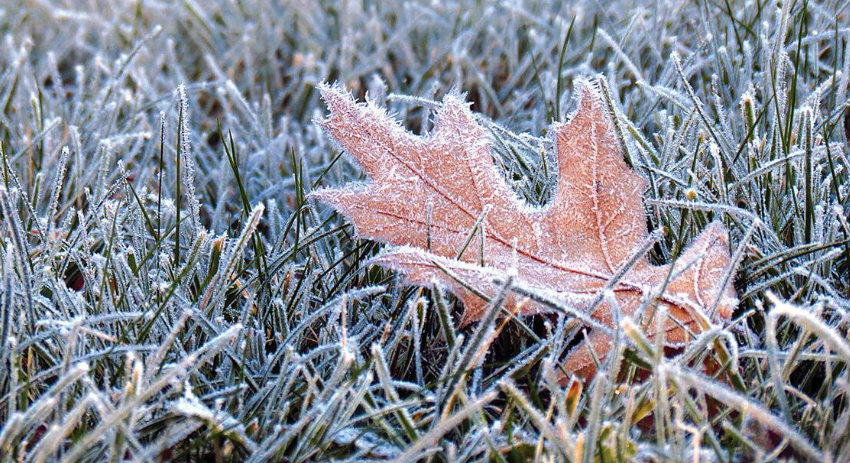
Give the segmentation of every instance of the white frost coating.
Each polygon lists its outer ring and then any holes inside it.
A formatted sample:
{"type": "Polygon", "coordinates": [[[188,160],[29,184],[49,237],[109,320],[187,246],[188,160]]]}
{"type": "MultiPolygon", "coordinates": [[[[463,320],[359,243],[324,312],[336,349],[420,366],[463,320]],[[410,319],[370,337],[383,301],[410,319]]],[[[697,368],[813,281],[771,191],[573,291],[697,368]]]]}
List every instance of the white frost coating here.
{"type": "Polygon", "coordinates": [[[191,140],[188,99],[185,84],[181,83],[177,89],[178,102],[180,106],[180,127],[181,161],[183,165],[181,180],[186,188],[185,194],[188,201],[191,215],[193,239],[203,230],[200,221],[200,206],[195,189],[195,170],[191,140]]]}

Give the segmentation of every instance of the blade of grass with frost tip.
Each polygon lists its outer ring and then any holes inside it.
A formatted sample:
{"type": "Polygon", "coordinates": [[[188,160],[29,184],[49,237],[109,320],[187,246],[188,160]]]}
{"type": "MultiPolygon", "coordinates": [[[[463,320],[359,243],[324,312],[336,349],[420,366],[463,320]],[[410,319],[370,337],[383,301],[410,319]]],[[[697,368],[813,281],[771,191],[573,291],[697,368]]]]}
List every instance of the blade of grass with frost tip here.
{"type": "MultiPolygon", "coordinates": [[[[233,137],[232,131],[228,131],[230,146],[228,149],[228,144],[225,140],[220,121],[217,121],[217,130],[228,161],[237,184],[242,204],[242,214],[243,218],[247,218],[251,210],[250,201],[245,189],[243,180],[239,170],[238,154],[233,137]]],[[[256,258],[261,260],[256,260],[256,265],[261,282],[265,280],[265,274],[268,273],[268,265],[265,261],[265,254],[259,237],[253,236],[252,241],[256,258]]]]}
{"type": "MultiPolygon", "coordinates": [[[[16,210],[11,204],[9,196],[5,187],[0,187],[0,207],[6,219],[5,221],[14,246],[14,250],[7,249],[6,253],[13,252],[17,268],[23,283],[27,315],[27,326],[32,334],[35,330],[35,323],[36,318],[33,296],[33,292],[31,280],[31,273],[32,266],[31,262],[27,262],[29,255],[23,235],[23,231],[16,210]]],[[[11,268],[7,270],[11,273],[11,268]]]]}
{"type": "Polygon", "coordinates": [[[579,320],[584,324],[594,329],[598,329],[609,334],[611,329],[590,317],[588,314],[581,310],[571,307],[565,305],[556,299],[553,295],[547,294],[539,288],[534,288],[527,286],[524,282],[516,281],[511,286],[511,291],[528,298],[549,308],[556,312],[563,314],[572,316],[579,320]]]}
{"type": "Polygon", "coordinates": [[[422,354],[422,332],[426,309],[427,308],[426,301],[420,297],[411,306],[411,326],[413,333],[414,359],[413,357],[416,378],[416,382],[421,385],[424,384],[422,354]]]}
{"type": "Polygon", "coordinates": [[[10,176],[10,170],[8,164],[5,160],[7,159],[7,154],[5,146],[6,146],[5,140],[0,139],[0,157],[4,158],[3,167],[3,171],[4,187],[8,190],[10,186],[9,182],[10,176]]]}
{"type": "MultiPolygon", "coordinates": [[[[836,175],[836,171],[832,154],[830,147],[830,141],[831,135],[837,122],[831,126],[829,130],[824,126],[822,135],[824,140],[824,144],[826,151],[829,171],[832,181],[830,182],[838,204],[843,207],[845,203],[842,198],[839,186],[839,179],[836,175]]],[[[850,263],[850,243],[846,242],[850,239],[850,234],[847,230],[842,228],[842,232],[845,238],[845,260],[850,263]]],[[[844,112],[845,124],[850,124],[850,113],[846,108],[844,112]]],[[[845,107],[850,109],[850,106],[845,107]]]]}
{"type": "Polygon", "coordinates": [[[69,150],[67,146],[62,148],[62,149],[59,161],[56,167],[57,171],[52,189],[48,206],[47,225],[46,234],[48,239],[52,239],[52,228],[57,214],[59,199],[64,182],[69,154],[69,150]]]}
{"type": "Polygon", "coordinates": [[[558,116],[553,113],[553,109],[550,102],[547,100],[542,81],[539,75],[539,70],[535,54],[536,53],[531,45],[531,38],[529,33],[526,29],[525,35],[525,39],[529,49],[530,49],[530,54],[532,65],[534,79],[537,84],[540,94],[548,115],[548,120],[553,120],[558,116]]]}
{"type": "Polygon", "coordinates": [[[607,377],[604,372],[600,372],[593,381],[590,402],[590,409],[586,433],[587,438],[582,457],[582,462],[587,463],[592,462],[596,452],[597,442],[596,438],[600,428],[602,416],[602,399],[607,394],[604,390],[609,386],[607,377]]]}
{"type": "Polygon", "coordinates": [[[189,211],[191,228],[189,238],[193,241],[197,235],[203,228],[200,222],[200,205],[196,193],[195,163],[193,159],[194,154],[191,141],[191,131],[189,121],[189,103],[185,85],[180,84],[177,88],[177,102],[180,106],[182,114],[181,122],[182,126],[180,131],[178,140],[182,148],[180,154],[182,158],[183,175],[178,180],[183,183],[189,211]]]}
{"type": "Polygon", "coordinates": [[[181,231],[180,226],[181,221],[182,197],[181,187],[182,183],[182,176],[181,171],[183,143],[182,142],[184,126],[184,106],[179,104],[178,113],[176,151],[175,164],[176,168],[175,185],[175,233],[174,238],[175,242],[174,249],[174,256],[172,265],[176,268],[180,265],[181,231]]]}
{"type": "Polygon", "coordinates": [[[339,150],[338,152],[331,160],[327,165],[320,173],[316,180],[312,182],[312,188],[314,189],[318,187],[321,183],[325,175],[326,175],[342,156],[345,152],[343,150],[339,150]]]}
{"type": "MultiPolygon", "coordinates": [[[[21,211],[14,216],[14,220],[20,224],[22,230],[30,229],[34,226],[37,231],[37,235],[42,243],[47,239],[42,229],[40,220],[37,220],[37,215],[33,206],[38,189],[35,190],[36,194],[34,198],[30,200],[25,188],[14,169],[11,168],[9,160],[5,156],[5,152],[0,152],[0,156],[2,156],[4,164],[13,181],[16,190],[6,190],[9,191],[17,191],[18,200],[26,207],[21,211]],[[24,228],[21,218],[27,215],[19,213],[24,211],[30,216],[26,218],[28,228],[24,228]]],[[[36,177],[36,186],[40,180],[41,174],[36,177]]],[[[32,262],[27,253],[30,268],[32,266],[32,262]]],[[[11,210],[17,210],[17,207],[11,210]]]]}
{"type": "Polygon", "coordinates": [[[446,389],[447,396],[441,397],[439,401],[443,416],[450,412],[453,398],[467,378],[471,366],[476,363],[493,340],[492,334],[493,326],[497,316],[500,312],[513,283],[513,277],[509,275],[507,280],[501,287],[498,293],[488,303],[488,307],[471,338],[468,345],[464,350],[456,367],[451,381],[446,389]]]}
{"type": "MultiPolygon", "coordinates": [[[[354,299],[365,298],[374,295],[381,294],[388,289],[384,286],[374,286],[350,291],[331,300],[321,307],[315,310],[290,332],[288,337],[284,339],[276,353],[272,356],[270,364],[274,364],[280,356],[285,353],[284,347],[290,345],[290,343],[296,340],[300,333],[308,328],[312,322],[333,309],[345,298],[354,299]]],[[[266,370],[261,382],[265,381],[270,371],[266,370]]]]}
{"type": "Polygon", "coordinates": [[[494,391],[489,391],[473,401],[467,406],[448,417],[440,421],[439,425],[435,427],[427,433],[423,435],[403,453],[392,460],[392,463],[401,463],[414,460],[424,450],[430,446],[435,445],[439,438],[466,419],[472,414],[477,412],[495,399],[497,395],[494,391]]]}
{"type": "MultiPolygon", "coordinates": [[[[288,249],[281,253],[279,257],[272,261],[270,275],[277,273],[289,261],[295,258],[298,252],[302,250],[297,241],[288,249]]],[[[349,226],[344,224],[330,230],[324,232],[318,233],[314,236],[305,237],[300,244],[304,248],[336,234],[349,226]]],[[[316,233],[327,224],[331,222],[333,218],[328,218],[318,227],[314,229],[316,233]]],[[[267,279],[271,277],[267,276],[267,279]]]]}
{"type": "Polygon", "coordinates": [[[814,137],[812,127],[812,121],[813,113],[809,110],[804,110],[802,128],[804,133],[803,139],[805,155],[804,160],[804,188],[805,192],[804,215],[804,233],[805,241],[811,242],[814,224],[814,208],[812,190],[812,150],[814,141],[814,137]]]}
{"type": "Polygon", "coordinates": [[[228,259],[225,265],[217,275],[214,280],[215,284],[210,285],[204,293],[200,303],[201,310],[207,310],[207,306],[212,302],[214,304],[218,303],[224,295],[228,285],[225,284],[233,273],[238,264],[243,258],[243,253],[248,241],[253,235],[259,223],[265,209],[264,204],[260,203],[252,209],[251,213],[248,217],[242,231],[239,236],[237,241],[230,251],[228,259]]]}
{"type": "Polygon", "coordinates": [[[809,443],[807,439],[785,422],[774,416],[766,409],[750,399],[732,391],[722,385],[713,382],[699,375],[679,368],[662,365],[661,368],[668,369],[670,378],[674,381],[685,383],[687,387],[693,388],[703,393],[711,396],[729,406],[744,412],[781,435],[800,451],[813,460],[820,460],[824,458],[823,454],[809,443]]]}
{"type": "MultiPolygon", "coordinates": [[[[462,287],[471,293],[482,299],[483,301],[490,302],[492,298],[490,298],[461,278],[454,272],[434,259],[431,263],[450,278],[462,287]]],[[[539,339],[532,329],[523,322],[506,308],[502,306],[501,313],[509,317],[529,336],[536,342],[540,340],[539,339]]],[[[493,281],[494,284],[499,285],[505,284],[507,280],[503,280],[497,277],[493,281]]]]}
{"type": "Polygon", "coordinates": [[[461,247],[458,251],[456,257],[455,255],[455,260],[460,260],[463,254],[469,245],[472,241],[478,231],[482,226],[491,208],[491,207],[488,203],[483,209],[476,221],[467,233],[466,237],[461,247]]]}
{"type": "Polygon", "coordinates": [[[202,232],[198,236],[185,263],[174,280],[169,286],[168,291],[159,303],[157,308],[150,318],[142,328],[139,334],[139,340],[146,341],[155,322],[156,322],[179,287],[183,279],[192,272],[199,256],[199,251],[202,245],[206,240],[206,233],[202,232]]]}
{"type": "Polygon", "coordinates": [[[573,16],[561,47],[558,60],[556,88],[555,103],[555,116],[557,121],[562,121],[561,112],[561,94],[563,90],[562,80],[564,60],[566,49],[570,39],[576,18],[576,16],[573,16]]]}
{"type": "Polygon", "coordinates": [[[725,149],[723,141],[717,134],[712,123],[705,113],[703,103],[699,99],[688,81],[681,63],[678,53],[674,52],[671,57],[680,80],[696,111],[703,123],[703,125],[717,144],[721,148],[721,152],[725,158],[728,154],[725,149]]]}
{"type": "Polygon", "coordinates": [[[159,162],[157,176],[157,205],[156,209],[157,217],[157,230],[156,239],[160,240],[162,236],[162,216],[161,212],[163,188],[162,178],[165,167],[164,162],[165,140],[165,129],[166,121],[164,111],[160,111],[160,132],[159,155],[159,162]]]}
{"type": "Polygon", "coordinates": [[[5,250],[0,257],[0,268],[3,279],[3,292],[0,296],[0,385],[4,382],[7,370],[6,363],[9,350],[6,346],[12,327],[11,323],[13,314],[13,300],[14,296],[13,289],[13,266],[11,252],[10,250],[5,250]]]}
{"type": "Polygon", "coordinates": [[[769,325],[774,327],[775,333],[775,327],[779,317],[785,316],[793,320],[802,327],[818,335],[821,340],[829,345],[830,349],[838,353],[842,357],[846,363],[850,364],[850,345],[844,340],[843,336],[834,329],[831,328],[822,321],[817,319],[813,314],[784,302],[780,301],[773,293],[767,291],[766,296],[774,306],[768,316],[768,321],[769,325]]]}
{"type": "MultiPolygon", "coordinates": [[[[148,231],[152,236],[157,237],[157,233],[149,216],[146,209],[143,204],[131,182],[126,182],[127,189],[131,194],[136,202],[138,209],[144,220],[147,227],[148,231]]],[[[138,268],[133,271],[137,271],[138,268]]]]}
{"type": "Polygon", "coordinates": [[[95,310],[98,314],[102,313],[102,306],[103,302],[106,298],[102,296],[107,294],[106,289],[107,281],[109,277],[109,272],[106,270],[111,266],[113,246],[115,241],[116,225],[118,217],[118,212],[114,211],[112,215],[112,219],[110,222],[110,231],[107,244],[107,248],[105,253],[106,261],[103,267],[103,272],[100,285],[100,294],[102,295],[98,300],[95,310]]]}
{"type": "Polygon", "coordinates": [[[454,348],[457,340],[457,336],[455,328],[449,308],[444,296],[438,285],[434,285],[431,289],[432,293],[432,299],[436,307],[442,331],[446,339],[447,347],[451,350],[454,348]]]}
{"type": "Polygon", "coordinates": [[[339,289],[347,285],[349,278],[354,278],[361,269],[361,266],[374,249],[378,247],[377,243],[369,241],[364,241],[359,243],[350,250],[343,254],[328,266],[327,269],[318,275],[317,279],[323,279],[325,276],[339,271],[338,267],[342,266],[346,267],[328,291],[328,293],[332,294],[336,293],[339,289]]]}
{"type": "MultiPolygon", "coordinates": [[[[391,379],[388,365],[384,357],[382,349],[377,345],[373,345],[371,349],[372,358],[375,371],[388,398],[393,403],[398,403],[400,399],[391,379]]],[[[406,410],[402,408],[397,411],[396,415],[400,422],[410,442],[415,442],[419,439],[419,435],[413,422],[406,410]]]]}
{"type": "Polygon", "coordinates": [[[527,355],[520,354],[516,356],[517,360],[508,362],[501,368],[492,373],[488,378],[495,382],[498,377],[505,376],[515,380],[519,380],[530,373],[532,367],[543,359],[551,350],[551,346],[546,343],[540,343],[537,345],[532,345],[526,349],[527,355]]]}
{"type": "Polygon", "coordinates": [[[160,374],[166,354],[177,339],[179,332],[183,330],[187,322],[194,314],[188,310],[183,312],[177,321],[172,327],[169,333],[154,353],[154,354],[148,357],[145,366],[145,382],[149,382],[154,375],[160,374]]]}

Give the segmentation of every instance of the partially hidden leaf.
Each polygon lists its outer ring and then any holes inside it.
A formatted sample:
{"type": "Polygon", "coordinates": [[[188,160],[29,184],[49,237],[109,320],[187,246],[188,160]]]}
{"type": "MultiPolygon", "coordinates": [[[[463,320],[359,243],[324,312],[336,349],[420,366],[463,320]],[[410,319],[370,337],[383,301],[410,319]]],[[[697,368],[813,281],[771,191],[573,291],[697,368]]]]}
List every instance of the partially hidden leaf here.
{"type": "MultiPolygon", "coordinates": [[[[486,302],[480,295],[493,296],[509,271],[526,285],[551,295],[562,303],[586,312],[595,303],[591,318],[613,329],[612,298],[597,297],[619,271],[633,262],[610,289],[623,316],[636,316],[648,296],[659,295],[654,302],[665,305],[670,316],[664,325],[667,343],[685,343],[705,326],[704,320],[729,318],[737,304],[730,278],[725,278],[731,267],[726,228],[718,222],[710,224],[672,265],[654,266],[643,255],[634,258],[649,237],[642,198],[647,182],[626,164],[608,111],[597,87],[588,81],[580,81],[578,108],[568,122],[552,126],[559,174],[555,196],[546,207],[535,207],[521,201],[494,164],[486,130],[478,124],[462,97],[452,92],[443,99],[432,133],[423,137],[410,133],[376,104],[356,102],[349,93],[338,87],[324,85],[319,88],[331,114],[318,122],[359,164],[371,182],[315,191],[312,196],[329,204],[352,221],[358,236],[391,244],[372,262],[404,273],[411,284],[444,284],[465,303],[462,326],[482,318],[486,302]],[[471,230],[480,233],[470,244],[471,230]],[[477,244],[483,231],[483,247],[477,244]]],[[[586,341],[567,356],[564,369],[588,378],[596,372],[588,343],[601,361],[612,345],[610,332],[592,329],[586,341]]],[[[548,310],[543,305],[514,296],[505,303],[525,315],[548,310]]],[[[659,323],[645,323],[650,339],[659,323]]]]}

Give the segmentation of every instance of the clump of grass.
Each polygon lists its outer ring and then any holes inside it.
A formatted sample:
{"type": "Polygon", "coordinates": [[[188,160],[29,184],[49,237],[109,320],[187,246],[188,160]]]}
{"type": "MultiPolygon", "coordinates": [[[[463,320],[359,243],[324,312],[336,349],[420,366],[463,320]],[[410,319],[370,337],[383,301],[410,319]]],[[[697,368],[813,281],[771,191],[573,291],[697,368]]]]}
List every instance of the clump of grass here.
{"type": "MultiPolygon", "coordinates": [[[[0,211],[0,461],[314,460],[555,461],[800,459],[845,462],[850,452],[848,392],[850,263],[847,137],[841,126],[847,110],[850,55],[846,2],[604,2],[584,4],[456,2],[308,3],[230,2],[81,2],[57,0],[13,0],[0,7],[0,211]],[[497,297],[485,322],[460,330],[455,325],[458,304],[437,288],[407,288],[394,274],[363,264],[379,246],[353,237],[350,226],[306,196],[317,185],[340,184],[362,176],[310,121],[324,112],[314,88],[319,81],[338,81],[385,104],[416,132],[428,133],[437,99],[454,87],[463,90],[491,132],[496,161],[528,201],[545,204],[553,183],[546,127],[568,113],[573,77],[604,72],[630,162],[650,183],[647,205],[652,229],[670,230],[652,249],[652,259],[668,261],[709,222],[722,219],[731,231],[740,306],[730,324],[711,328],[671,358],[641,334],[641,320],[621,319],[617,349],[592,383],[557,385],[558,364],[583,329],[575,316],[502,319],[497,297]]],[[[523,291],[522,282],[504,282],[503,294],[523,291]]]]}

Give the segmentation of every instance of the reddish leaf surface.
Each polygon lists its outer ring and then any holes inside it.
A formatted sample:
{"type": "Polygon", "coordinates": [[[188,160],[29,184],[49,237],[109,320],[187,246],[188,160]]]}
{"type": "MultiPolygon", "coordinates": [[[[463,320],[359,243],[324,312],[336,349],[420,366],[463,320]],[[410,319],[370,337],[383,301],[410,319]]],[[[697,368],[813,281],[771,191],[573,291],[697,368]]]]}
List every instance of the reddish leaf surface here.
{"type": "MultiPolygon", "coordinates": [[[[411,284],[428,285],[435,283],[449,287],[465,304],[462,325],[481,318],[487,303],[474,292],[492,297],[497,289],[494,279],[504,280],[509,270],[528,286],[548,293],[565,304],[585,311],[614,275],[634,257],[648,237],[642,197],[647,182],[626,165],[606,107],[597,89],[588,82],[580,82],[578,110],[567,123],[554,125],[559,175],[556,193],[550,204],[540,209],[522,202],[494,165],[486,133],[459,95],[445,96],[432,134],[423,137],[411,134],[377,105],[357,103],[349,93],[337,87],[319,87],[331,113],[319,123],[364,170],[371,182],[318,190],[312,194],[352,220],[358,236],[393,244],[372,261],[404,273],[411,284]],[[479,219],[484,229],[484,256],[479,256],[479,236],[457,257],[479,219]]],[[[690,244],[673,266],[672,276],[658,300],[679,323],[668,319],[664,326],[668,343],[685,343],[701,328],[696,319],[729,318],[737,303],[730,279],[724,287],[723,282],[731,264],[726,229],[719,223],[712,223],[690,244]]],[[[671,274],[669,266],[653,266],[643,255],[611,288],[624,317],[637,314],[648,294],[657,294],[671,274]]],[[[588,378],[596,371],[586,342],[569,353],[564,369],[588,378]]],[[[594,329],[588,338],[598,358],[603,359],[611,346],[610,334],[594,329]]],[[[547,310],[541,305],[512,296],[506,304],[524,314],[547,310]]],[[[612,307],[604,300],[589,314],[603,325],[612,326],[612,307]]],[[[646,335],[653,337],[654,321],[646,335]]]]}

